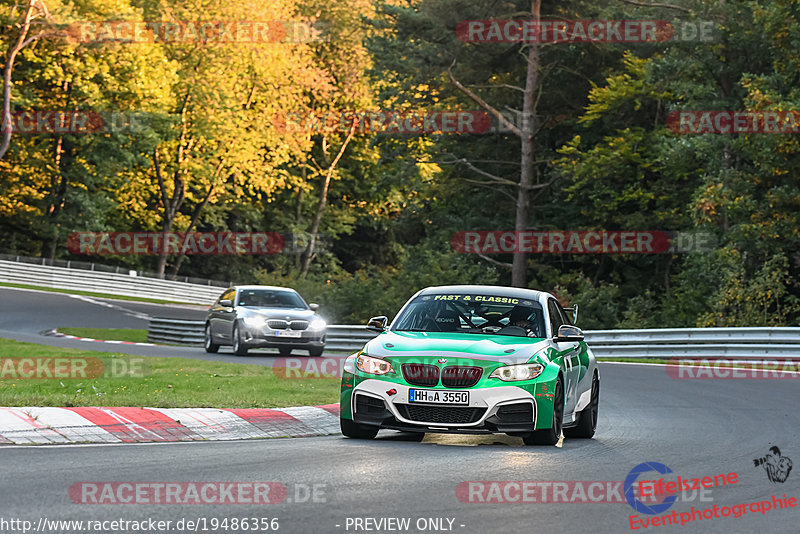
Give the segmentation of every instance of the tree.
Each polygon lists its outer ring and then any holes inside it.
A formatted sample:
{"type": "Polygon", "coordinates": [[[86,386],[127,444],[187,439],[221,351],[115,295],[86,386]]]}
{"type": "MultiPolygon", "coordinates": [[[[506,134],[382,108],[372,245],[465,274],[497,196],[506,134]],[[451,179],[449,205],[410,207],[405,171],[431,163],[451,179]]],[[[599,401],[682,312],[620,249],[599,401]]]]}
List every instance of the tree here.
{"type": "Polygon", "coordinates": [[[12,133],[10,114],[11,101],[12,75],[16,58],[21,50],[44,34],[44,30],[29,36],[31,26],[37,19],[50,17],[46,6],[42,0],[26,0],[24,11],[16,25],[18,29],[18,36],[9,47],[3,71],[3,97],[2,120],[2,136],[0,140],[0,160],[4,157],[9,147],[12,133]]]}

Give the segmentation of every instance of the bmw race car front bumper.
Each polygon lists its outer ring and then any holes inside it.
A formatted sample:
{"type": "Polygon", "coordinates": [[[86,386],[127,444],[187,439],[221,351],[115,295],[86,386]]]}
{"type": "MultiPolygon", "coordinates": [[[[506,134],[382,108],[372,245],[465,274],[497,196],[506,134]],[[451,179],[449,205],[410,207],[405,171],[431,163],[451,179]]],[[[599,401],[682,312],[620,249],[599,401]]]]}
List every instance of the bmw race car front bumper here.
{"type": "Polygon", "coordinates": [[[475,434],[495,433],[520,434],[530,433],[535,427],[538,408],[536,398],[523,388],[515,386],[503,386],[463,390],[469,392],[469,405],[450,405],[409,402],[409,389],[437,389],[441,391],[454,391],[447,388],[421,388],[372,379],[368,379],[359,383],[353,390],[351,398],[351,411],[353,421],[359,424],[412,432],[429,432],[475,434]]]}

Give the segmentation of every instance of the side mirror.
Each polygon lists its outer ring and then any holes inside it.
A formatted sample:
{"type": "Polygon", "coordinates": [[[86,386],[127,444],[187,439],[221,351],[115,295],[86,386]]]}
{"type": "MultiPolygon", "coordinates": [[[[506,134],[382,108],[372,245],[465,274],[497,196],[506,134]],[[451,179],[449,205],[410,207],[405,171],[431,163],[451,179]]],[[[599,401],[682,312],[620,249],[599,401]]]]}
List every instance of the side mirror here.
{"type": "Polygon", "coordinates": [[[227,307],[228,308],[233,307],[233,303],[231,300],[227,299],[222,299],[224,300],[220,300],[219,305],[223,307],[227,307]]]}
{"type": "Polygon", "coordinates": [[[309,307],[312,311],[317,311],[319,308],[319,304],[315,303],[311,303],[310,302],[309,307]]]}
{"type": "Polygon", "coordinates": [[[557,334],[554,338],[554,341],[559,342],[565,342],[580,341],[584,340],[584,335],[580,328],[570,325],[561,325],[558,330],[557,334]]]}
{"type": "Polygon", "coordinates": [[[388,323],[388,317],[384,316],[371,317],[366,326],[366,330],[377,332],[382,332],[386,330],[388,323]]]}
{"type": "Polygon", "coordinates": [[[572,322],[574,325],[577,324],[578,314],[578,308],[579,310],[578,304],[574,304],[573,306],[568,308],[564,308],[565,311],[572,314],[572,322]]]}

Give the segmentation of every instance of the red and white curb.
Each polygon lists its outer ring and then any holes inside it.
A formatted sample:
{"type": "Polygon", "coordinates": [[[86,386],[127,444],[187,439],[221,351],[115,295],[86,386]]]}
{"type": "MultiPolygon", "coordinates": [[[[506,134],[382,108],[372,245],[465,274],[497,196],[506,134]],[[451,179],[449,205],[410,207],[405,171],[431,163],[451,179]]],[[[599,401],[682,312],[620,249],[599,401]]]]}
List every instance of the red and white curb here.
{"type": "Polygon", "coordinates": [[[320,436],[339,433],[339,404],[276,409],[152,408],[120,407],[0,407],[0,444],[128,443],[141,442],[165,442],[320,436]]]}
{"type": "Polygon", "coordinates": [[[56,330],[45,331],[43,335],[81,341],[92,342],[111,344],[137,345],[142,346],[157,346],[152,343],[136,342],[98,339],[81,337],[61,333],[56,330]]]}

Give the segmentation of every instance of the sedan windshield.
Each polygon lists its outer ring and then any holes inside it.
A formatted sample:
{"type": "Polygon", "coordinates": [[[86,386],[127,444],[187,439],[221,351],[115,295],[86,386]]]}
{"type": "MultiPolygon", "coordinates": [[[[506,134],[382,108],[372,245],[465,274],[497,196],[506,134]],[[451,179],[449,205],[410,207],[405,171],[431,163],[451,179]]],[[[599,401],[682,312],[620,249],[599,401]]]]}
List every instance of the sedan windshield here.
{"type": "Polygon", "coordinates": [[[261,289],[255,289],[251,290],[243,290],[240,292],[238,306],[251,307],[284,308],[298,308],[307,309],[306,304],[298,294],[292,291],[271,290],[261,289]]]}
{"type": "Polygon", "coordinates": [[[545,338],[545,327],[542,308],[536,301],[512,297],[469,294],[449,294],[447,295],[424,295],[416,298],[403,311],[395,323],[393,331],[440,332],[452,332],[478,334],[491,334],[538,338],[545,338]]]}

